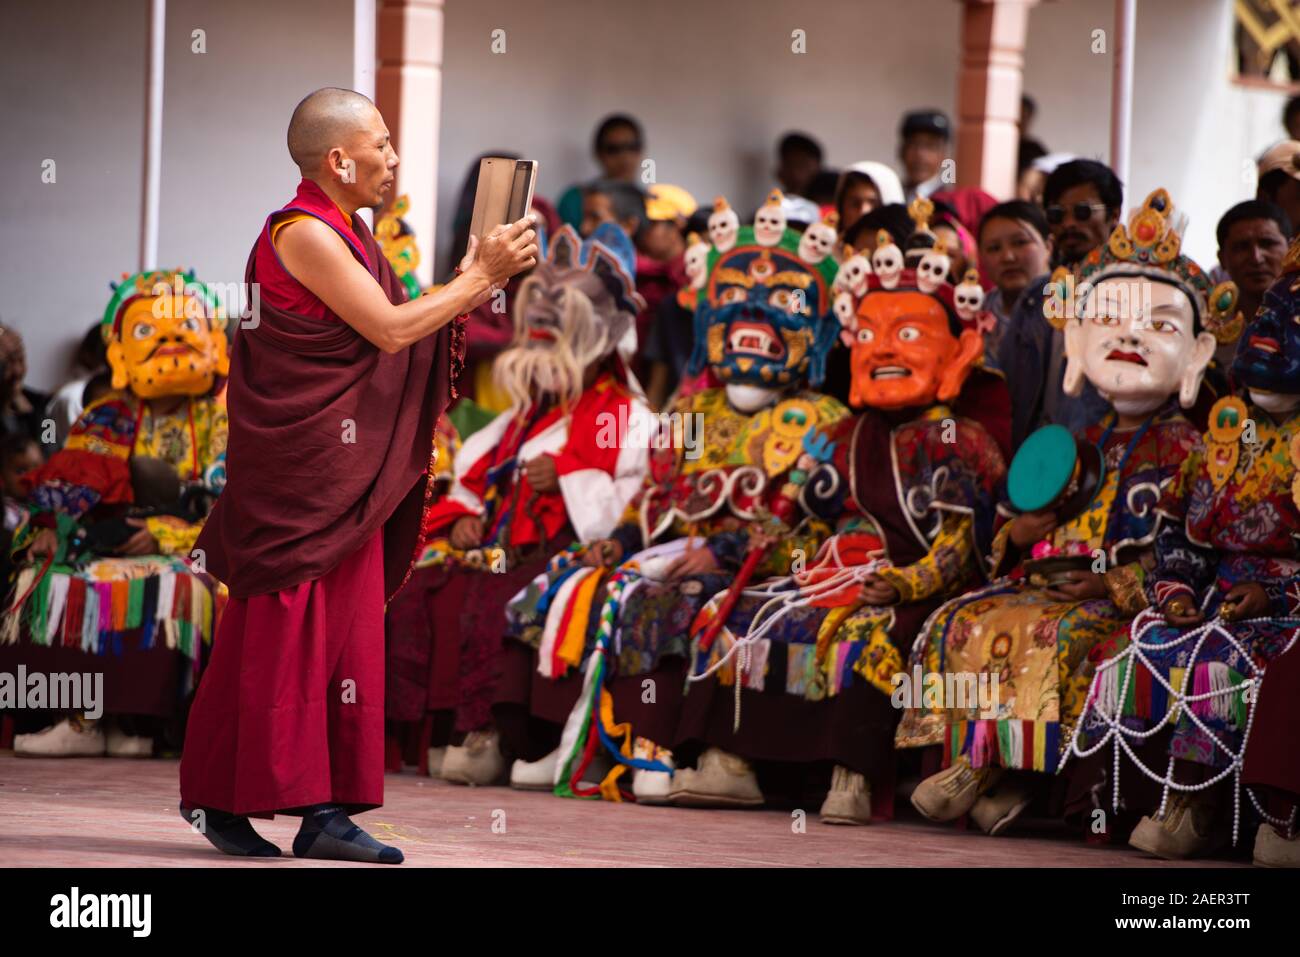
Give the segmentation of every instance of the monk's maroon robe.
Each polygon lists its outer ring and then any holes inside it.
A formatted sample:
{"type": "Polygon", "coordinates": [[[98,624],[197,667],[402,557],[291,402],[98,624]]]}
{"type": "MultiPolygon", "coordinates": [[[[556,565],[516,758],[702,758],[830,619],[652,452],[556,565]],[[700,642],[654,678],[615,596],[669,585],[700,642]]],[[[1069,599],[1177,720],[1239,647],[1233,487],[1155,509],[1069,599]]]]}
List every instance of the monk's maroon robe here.
{"type": "Polygon", "coordinates": [[[353,330],[286,271],[270,239],[273,222],[293,211],[315,216],[335,230],[396,305],[406,299],[401,284],[360,217],[349,220],[316,184],[304,180],[293,201],[269,217],[250,257],[245,280],[260,289],[260,306],[240,326],[234,338],[228,394],[230,421],[227,485],[197,543],[209,570],[228,585],[232,595],[190,716],[180,773],[183,804],[257,815],[329,801],[360,809],[382,804],[383,732],[383,605],[404,582],[414,560],[432,480],[434,423],[451,397],[452,361],[460,361],[457,322],[397,354],[384,353],[353,330]]]}

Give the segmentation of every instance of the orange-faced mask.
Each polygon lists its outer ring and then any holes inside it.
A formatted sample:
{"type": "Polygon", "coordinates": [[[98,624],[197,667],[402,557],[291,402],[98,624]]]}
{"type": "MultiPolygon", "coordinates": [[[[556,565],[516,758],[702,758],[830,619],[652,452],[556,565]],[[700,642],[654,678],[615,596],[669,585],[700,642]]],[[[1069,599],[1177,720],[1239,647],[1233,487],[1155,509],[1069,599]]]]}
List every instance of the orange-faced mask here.
{"type": "Polygon", "coordinates": [[[128,301],[108,342],[107,354],[114,389],[130,388],[138,397],[146,399],[180,395],[204,395],[211,390],[217,377],[228,374],[229,366],[225,333],[220,320],[213,320],[201,300],[194,296],[177,294],[170,287],[161,295],[147,295],[128,301]]]}
{"type": "Polygon", "coordinates": [[[924,407],[956,399],[969,373],[983,354],[981,334],[972,329],[955,336],[950,327],[948,314],[939,300],[919,291],[870,290],[857,306],[855,327],[843,334],[850,345],[852,378],[849,400],[854,407],[868,406],[883,409],[924,407]]]}

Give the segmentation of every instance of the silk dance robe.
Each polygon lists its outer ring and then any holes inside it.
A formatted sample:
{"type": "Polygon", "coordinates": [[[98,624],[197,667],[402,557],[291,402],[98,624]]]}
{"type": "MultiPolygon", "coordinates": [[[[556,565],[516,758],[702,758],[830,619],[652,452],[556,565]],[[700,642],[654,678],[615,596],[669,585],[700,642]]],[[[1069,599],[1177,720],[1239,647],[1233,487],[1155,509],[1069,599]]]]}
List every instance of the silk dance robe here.
{"type": "MultiPolygon", "coordinates": [[[[1170,519],[1156,539],[1156,567],[1146,584],[1147,597],[1156,608],[1180,593],[1201,608],[1207,625],[1184,629],[1168,624],[1154,608],[1134,623],[1127,642],[1098,671],[1082,718],[1077,751],[1084,752],[1104,742],[1112,719],[1118,714],[1125,730],[1148,733],[1166,753],[1146,756],[1156,777],[1186,786],[1232,776],[1232,767],[1244,757],[1245,783],[1262,785],[1278,794],[1291,794],[1276,810],[1292,811],[1297,787],[1294,735],[1296,672],[1295,646],[1300,622],[1300,512],[1295,487],[1300,455],[1300,412],[1277,418],[1250,404],[1246,417],[1254,424],[1256,441],[1204,434],[1158,507],[1170,519]],[[1263,585],[1269,605],[1259,618],[1242,621],[1214,621],[1225,596],[1234,585],[1248,581],[1263,585]],[[1198,697],[1189,703],[1177,699],[1182,695],[1198,697]]],[[[1140,787],[1146,778],[1127,765],[1120,777],[1129,807],[1135,805],[1129,782],[1140,787]]]]}
{"type": "Polygon", "coordinates": [[[714,643],[707,643],[703,628],[717,613],[721,595],[708,603],[690,631],[693,674],[700,675],[722,662],[740,638],[752,641],[749,662],[737,668],[734,659],[689,688],[677,738],[720,747],[749,759],[802,763],[829,761],[866,775],[874,789],[889,789],[894,775],[893,732],[899,716],[891,701],[893,681],[922,622],[946,598],[984,580],[984,558],[992,531],[998,486],[1005,473],[1005,460],[992,434],[979,422],[940,405],[888,415],[870,408],[839,424],[833,435],[841,501],[834,535],[803,572],[770,589],[754,589],[740,598],[714,643]],[[845,578],[853,570],[877,573],[900,593],[897,604],[870,606],[860,599],[859,579],[845,578]],[[734,686],[739,671],[742,692],[737,702],[734,686]],[[737,730],[735,707],[742,709],[737,730]]]}
{"type": "Polygon", "coordinates": [[[182,803],[240,814],[265,814],[329,801],[356,810],[380,805],[383,791],[384,603],[404,582],[414,561],[435,467],[434,441],[437,418],[449,402],[463,348],[462,319],[396,354],[383,353],[344,322],[284,269],[272,242],[273,227],[291,216],[310,215],[334,229],[395,305],[406,300],[404,288],[360,217],[347,217],[316,184],[303,180],[293,201],[269,217],[250,255],[245,281],[260,292],[260,307],[241,323],[234,339],[228,397],[230,421],[227,486],[198,540],[209,570],[228,585],[232,596],[191,713],[180,771],[182,803]]]}
{"type": "Polygon", "coordinates": [[[630,727],[637,752],[672,746],[676,738],[692,622],[710,597],[726,589],[749,560],[752,539],[763,524],[779,529],[780,537],[749,570],[755,582],[787,573],[794,551],[813,555],[830,531],[835,503],[815,496],[819,481],[798,463],[809,452],[828,457],[834,449],[826,434],[849,413],[836,399],[809,391],[779,394],[765,407],[749,414],[731,406],[722,387],[683,397],[674,410],[680,422],[699,421],[698,455],[679,440],[659,442],[650,452],[649,475],[611,535],[623,548],[623,562],[616,574],[627,584],[616,602],[610,603],[611,570],[584,566],[578,554],[562,555],[514,598],[508,608],[510,703],[526,707],[535,724],[526,755],[560,743],[560,730],[582,690],[584,672],[597,645],[602,618],[612,614],[616,639],[604,648],[613,716],[630,727]],[[691,546],[709,548],[719,569],[669,581],[661,577],[667,564],[691,546]],[[543,745],[536,742],[546,728],[552,733],[543,745]]]}
{"type": "Polygon", "coordinates": [[[1010,505],[1002,506],[1004,522],[995,536],[992,555],[994,582],[947,602],[934,616],[912,650],[908,671],[941,676],[973,676],[988,689],[983,704],[967,693],[965,702],[946,700],[941,693],[906,710],[895,739],[899,748],[945,745],[945,763],[965,755],[975,767],[992,765],[1054,773],[1082,707],[1098,656],[1105,654],[1147,602],[1142,589],[1158,528],[1157,503],[1195,444],[1197,431],[1171,402],[1135,430],[1115,429],[1113,412],[1077,436],[1078,441],[1100,446],[1105,465],[1102,486],[1081,514],[1054,529],[1047,541],[1060,552],[1079,551],[1090,556],[1104,554],[1107,597],[1077,601],[1056,601],[1025,575],[1022,562],[1026,558],[1010,541],[1010,505]]]}

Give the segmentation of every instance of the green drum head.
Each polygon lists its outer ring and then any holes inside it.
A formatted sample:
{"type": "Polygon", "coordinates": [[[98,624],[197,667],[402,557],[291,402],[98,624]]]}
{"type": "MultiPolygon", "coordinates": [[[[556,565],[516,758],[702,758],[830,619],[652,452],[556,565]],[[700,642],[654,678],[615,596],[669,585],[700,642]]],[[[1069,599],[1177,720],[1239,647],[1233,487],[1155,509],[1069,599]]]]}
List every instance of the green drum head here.
{"type": "Polygon", "coordinates": [[[1008,473],[1008,493],[1012,505],[1021,512],[1037,511],[1045,508],[1058,498],[1066,488],[1074,472],[1077,455],[1076,442],[1069,430],[1059,425],[1049,425],[1035,431],[1023,443],[1013,458],[1008,473]]]}

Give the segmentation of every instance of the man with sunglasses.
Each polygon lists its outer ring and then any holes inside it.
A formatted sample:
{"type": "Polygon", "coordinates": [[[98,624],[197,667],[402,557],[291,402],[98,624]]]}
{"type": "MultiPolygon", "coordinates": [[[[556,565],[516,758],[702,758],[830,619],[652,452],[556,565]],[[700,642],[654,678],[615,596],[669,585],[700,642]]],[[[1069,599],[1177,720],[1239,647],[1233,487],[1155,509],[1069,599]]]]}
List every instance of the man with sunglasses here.
{"type": "MultiPolygon", "coordinates": [[[[627,114],[614,114],[605,118],[596,129],[593,141],[593,153],[601,169],[601,179],[632,184],[636,184],[643,156],[644,138],[642,129],[637,120],[627,114]]],[[[557,204],[557,210],[562,221],[580,231],[584,214],[583,203],[585,184],[578,183],[571,186],[562,194],[557,204]]]]}
{"type": "MultiPolygon", "coordinates": [[[[998,361],[1007,378],[1013,401],[1012,443],[1015,448],[1036,428],[1051,422],[1078,430],[1099,419],[1108,407],[1089,383],[1077,398],[1063,393],[1063,340],[1060,332],[1043,322],[1043,290],[1049,276],[1043,275],[1032,281],[1020,297],[998,349],[998,361]]],[[[1051,243],[1051,266],[1075,267],[1094,249],[1105,243],[1118,221],[1123,201],[1122,183],[1106,165],[1092,160],[1074,160],[1055,168],[1044,185],[1044,205],[1051,243]]]]}

